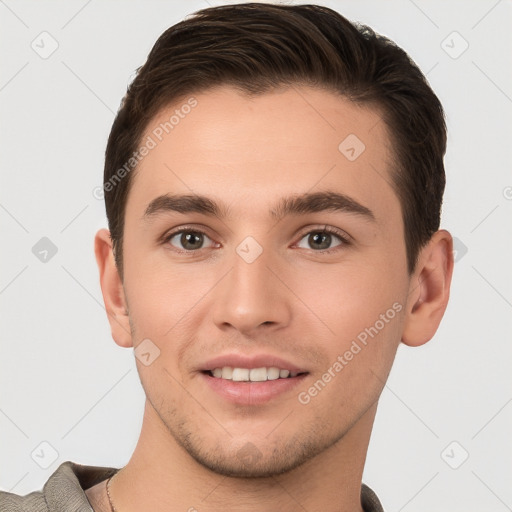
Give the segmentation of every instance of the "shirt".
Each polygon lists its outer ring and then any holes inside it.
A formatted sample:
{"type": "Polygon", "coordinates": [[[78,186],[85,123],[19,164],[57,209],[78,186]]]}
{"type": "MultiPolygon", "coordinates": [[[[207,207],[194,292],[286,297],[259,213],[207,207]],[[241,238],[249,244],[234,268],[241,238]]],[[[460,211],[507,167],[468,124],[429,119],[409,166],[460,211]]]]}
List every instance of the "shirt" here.
{"type": "MultiPolygon", "coordinates": [[[[35,491],[24,496],[20,496],[9,492],[0,491],[0,512],[94,512],[84,491],[115,474],[119,469],[109,467],[87,466],[70,461],[66,461],[59,466],[44,485],[42,491],[35,491]]],[[[384,512],[379,500],[375,493],[366,485],[362,483],[361,494],[361,502],[365,512],[384,512]]]]}

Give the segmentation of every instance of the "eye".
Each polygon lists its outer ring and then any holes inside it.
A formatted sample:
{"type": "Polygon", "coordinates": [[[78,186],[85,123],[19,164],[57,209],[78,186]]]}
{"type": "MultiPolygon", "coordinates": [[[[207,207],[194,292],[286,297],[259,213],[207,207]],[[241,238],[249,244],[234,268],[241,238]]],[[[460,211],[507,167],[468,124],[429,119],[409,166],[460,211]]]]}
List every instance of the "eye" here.
{"type": "Polygon", "coordinates": [[[170,243],[174,247],[183,252],[192,252],[204,248],[205,240],[209,240],[212,247],[214,243],[204,232],[197,230],[182,229],[170,234],[166,238],[166,242],[170,243]]]}
{"type": "MultiPolygon", "coordinates": [[[[299,248],[312,249],[316,252],[329,252],[337,247],[351,245],[348,236],[343,232],[326,226],[321,229],[311,230],[302,237],[297,245],[299,248]]],[[[184,253],[193,253],[205,248],[212,248],[217,245],[213,240],[209,238],[205,232],[197,229],[192,229],[182,228],[165,236],[164,242],[169,244],[179,252],[184,253]]]]}
{"type": "Polygon", "coordinates": [[[322,229],[311,231],[304,236],[299,243],[298,247],[309,249],[313,249],[317,252],[330,250],[342,245],[348,245],[349,243],[348,239],[340,231],[326,227],[322,229]]]}

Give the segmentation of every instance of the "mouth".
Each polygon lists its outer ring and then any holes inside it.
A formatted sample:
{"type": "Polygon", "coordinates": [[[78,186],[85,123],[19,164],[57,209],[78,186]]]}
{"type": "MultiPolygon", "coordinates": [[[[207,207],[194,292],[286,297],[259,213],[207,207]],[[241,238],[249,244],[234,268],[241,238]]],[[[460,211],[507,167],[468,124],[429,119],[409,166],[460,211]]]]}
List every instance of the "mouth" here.
{"type": "Polygon", "coordinates": [[[236,382],[261,382],[290,379],[307,374],[307,372],[291,371],[287,369],[274,366],[268,367],[249,368],[225,366],[223,367],[217,367],[211,370],[206,370],[202,372],[217,379],[221,379],[236,382]]]}
{"type": "Polygon", "coordinates": [[[268,403],[280,403],[276,401],[288,400],[296,387],[306,378],[309,372],[281,358],[265,355],[250,357],[238,354],[231,354],[220,356],[206,363],[200,371],[201,379],[208,389],[213,392],[215,396],[225,402],[240,406],[262,406],[268,403]]]}

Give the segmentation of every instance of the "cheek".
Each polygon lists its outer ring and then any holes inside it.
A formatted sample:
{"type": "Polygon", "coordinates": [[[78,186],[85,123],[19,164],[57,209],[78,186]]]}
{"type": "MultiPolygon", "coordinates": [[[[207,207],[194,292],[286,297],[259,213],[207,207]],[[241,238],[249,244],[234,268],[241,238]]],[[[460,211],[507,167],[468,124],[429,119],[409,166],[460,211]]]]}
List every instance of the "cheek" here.
{"type": "Polygon", "coordinates": [[[359,288],[355,286],[342,291],[330,289],[330,299],[328,290],[316,304],[319,315],[332,332],[323,340],[326,363],[319,367],[299,397],[301,404],[312,402],[320,415],[332,416],[332,411],[340,411],[337,422],[342,416],[347,422],[353,412],[355,419],[365,412],[379,397],[392,365],[400,339],[400,335],[403,323],[403,304],[388,290],[387,294],[375,288],[359,288]]]}
{"type": "Polygon", "coordinates": [[[183,369],[180,365],[184,352],[196,343],[199,327],[204,318],[206,299],[215,282],[216,272],[191,271],[189,265],[175,265],[170,269],[168,262],[157,261],[151,257],[141,258],[137,266],[135,259],[136,253],[134,251],[130,265],[126,265],[126,291],[136,344],[147,338],[155,344],[160,352],[160,357],[154,363],[161,378],[170,378],[162,372],[164,367],[180,379],[183,369]]]}
{"type": "Polygon", "coordinates": [[[315,278],[309,278],[297,292],[318,316],[320,320],[317,331],[327,333],[323,340],[323,349],[328,362],[324,368],[320,368],[316,378],[321,380],[317,387],[321,389],[326,380],[333,383],[328,385],[330,391],[324,394],[324,398],[318,401],[318,406],[322,403],[327,407],[331,400],[343,408],[349,405],[356,407],[358,402],[368,404],[378,396],[392,364],[400,340],[403,321],[405,281],[397,279],[397,269],[393,269],[393,264],[382,261],[383,266],[372,265],[330,266],[315,274],[315,278]]]}
{"type": "Polygon", "coordinates": [[[161,330],[166,326],[167,330],[171,328],[180,316],[184,314],[190,302],[197,293],[199,282],[195,279],[186,265],[171,265],[161,249],[149,250],[134,243],[129,244],[127,239],[125,254],[125,288],[130,307],[130,311],[134,314],[137,325],[152,325],[155,329],[160,327],[160,331],[155,331],[163,334],[161,330]]]}
{"type": "Polygon", "coordinates": [[[313,274],[305,275],[295,282],[294,289],[298,295],[325,324],[332,336],[343,339],[355,337],[359,332],[375,324],[383,314],[391,308],[395,302],[401,302],[406,283],[399,283],[393,278],[394,272],[388,269],[384,270],[374,265],[348,265],[340,264],[321,267],[313,274]]]}

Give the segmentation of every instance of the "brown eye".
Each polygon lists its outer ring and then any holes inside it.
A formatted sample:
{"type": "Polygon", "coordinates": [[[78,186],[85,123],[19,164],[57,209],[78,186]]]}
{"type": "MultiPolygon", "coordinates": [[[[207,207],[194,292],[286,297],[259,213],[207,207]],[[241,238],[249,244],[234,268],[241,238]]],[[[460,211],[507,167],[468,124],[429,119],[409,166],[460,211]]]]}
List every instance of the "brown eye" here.
{"type": "Polygon", "coordinates": [[[316,251],[325,251],[341,245],[348,244],[347,240],[339,234],[330,231],[326,229],[324,230],[318,230],[307,233],[301,240],[298,245],[300,248],[312,249],[316,251]]]}
{"type": "Polygon", "coordinates": [[[183,230],[171,234],[168,238],[168,242],[175,247],[182,250],[189,251],[194,251],[203,248],[204,240],[211,240],[204,233],[197,231],[187,230],[183,230]]]}

